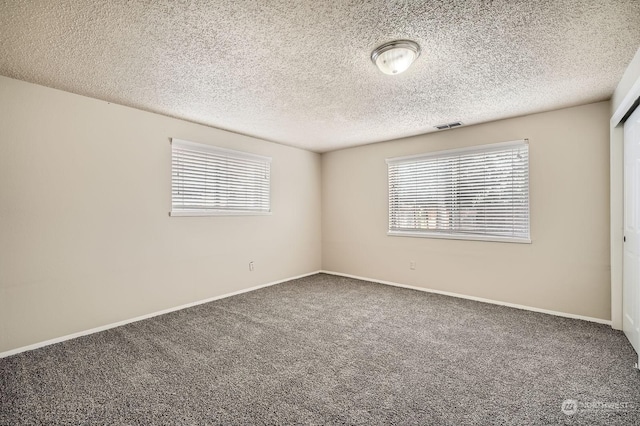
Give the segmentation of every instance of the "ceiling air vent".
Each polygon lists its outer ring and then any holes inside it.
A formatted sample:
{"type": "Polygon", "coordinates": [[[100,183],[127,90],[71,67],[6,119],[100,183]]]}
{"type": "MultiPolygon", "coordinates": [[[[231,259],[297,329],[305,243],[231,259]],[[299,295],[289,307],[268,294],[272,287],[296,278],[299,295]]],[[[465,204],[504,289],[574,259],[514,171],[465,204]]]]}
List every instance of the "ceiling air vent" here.
{"type": "Polygon", "coordinates": [[[464,123],[460,122],[454,122],[446,124],[438,125],[434,126],[439,130],[449,129],[457,127],[462,125],[464,123]]]}

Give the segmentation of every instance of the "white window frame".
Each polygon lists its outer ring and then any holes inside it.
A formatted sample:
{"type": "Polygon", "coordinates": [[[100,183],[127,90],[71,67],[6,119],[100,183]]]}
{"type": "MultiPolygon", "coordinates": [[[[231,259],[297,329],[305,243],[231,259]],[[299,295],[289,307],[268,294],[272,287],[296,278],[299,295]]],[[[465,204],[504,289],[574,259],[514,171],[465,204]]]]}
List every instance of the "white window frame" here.
{"type": "Polygon", "coordinates": [[[530,160],[528,139],[513,141],[440,151],[408,156],[385,159],[388,166],[388,190],[389,197],[388,202],[389,210],[387,235],[396,236],[447,239],[523,243],[531,243],[530,199],[529,176],[530,160]],[[449,158],[472,154],[487,153],[507,150],[511,148],[526,146],[527,157],[526,170],[526,189],[527,193],[526,200],[526,216],[527,236],[510,236],[474,233],[466,233],[460,229],[444,230],[427,230],[422,228],[406,229],[393,229],[392,222],[393,210],[390,166],[401,164],[408,164],[436,158],[449,158]]]}
{"type": "MultiPolygon", "coordinates": [[[[228,149],[210,145],[173,138],[171,139],[172,157],[171,190],[171,207],[170,216],[248,216],[271,215],[271,176],[270,167],[272,158],[245,152],[228,149]],[[216,208],[212,203],[210,208],[203,207],[193,208],[180,207],[176,198],[182,181],[176,178],[184,164],[178,164],[182,157],[180,153],[185,151],[217,161],[228,159],[242,166],[244,161],[247,166],[265,166],[265,178],[267,182],[266,188],[261,188],[260,191],[266,191],[267,198],[266,209],[262,205],[262,209],[250,209],[216,208]]],[[[212,172],[207,178],[214,176],[215,171],[212,172]]],[[[246,177],[251,178],[251,174],[247,173],[246,177]]],[[[264,193],[259,195],[264,198],[264,193]]]]}

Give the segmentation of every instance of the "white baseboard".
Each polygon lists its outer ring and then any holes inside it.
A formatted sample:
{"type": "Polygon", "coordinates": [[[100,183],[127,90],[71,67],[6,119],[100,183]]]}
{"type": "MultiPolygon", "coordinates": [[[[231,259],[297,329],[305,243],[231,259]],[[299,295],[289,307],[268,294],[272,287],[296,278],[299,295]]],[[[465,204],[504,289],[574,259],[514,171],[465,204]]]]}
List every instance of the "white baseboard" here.
{"type": "Polygon", "coordinates": [[[543,309],[506,302],[499,301],[456,293],[420,287],[408,285],[387,281],[364,277],[348,274],[330,271],[322,270],[321,273],[351,278],[404,288],[425,292],[438,294],[465,299],[524,310],[547,314],[557,316],[603,324],[611,326],[613,321],[596,318],[567,313],[543,309]]]}
{"type": "Polygon", "coordinates": [[[191,307],[232,296],[256,290],[289,281],[317,274],[322,271],[315,271],[309,273],[264,284],[209,298],[189,303],[143,315],[117,322],[74,333],[14,349],[0,353],[0,358],[11,356],[19,353],[36,349],[46,346],[83,336],[103,331],[131,323],[191,307]]]}
{"type": "Polygon", "coordinates": [[[289,281],[321,273],[357,279],[387,285],[471,300],[525,310],[557,316],[603,324],[611,326],[612,322],[607,320],[538,308],[455,293],[402,284],[398,283],[325,270],[316,271],[268,283],[209,298],[162,310],[125,320],[78,332],[52,339],[21,347],[0,353],[0,358],[6,357],[83,336],[103,331],[131,323],[217,300],[252,291],[289,281]]]}

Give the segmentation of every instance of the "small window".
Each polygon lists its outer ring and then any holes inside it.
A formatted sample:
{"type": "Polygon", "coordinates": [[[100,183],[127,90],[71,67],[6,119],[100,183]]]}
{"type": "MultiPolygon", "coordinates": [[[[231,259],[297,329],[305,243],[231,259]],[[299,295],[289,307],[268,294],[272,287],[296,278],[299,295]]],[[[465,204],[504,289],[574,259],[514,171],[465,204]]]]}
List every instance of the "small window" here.
{"type": "Polygon", "coordinates": [[[516,242],[530,243],[529,196],[529,171],[528,140],[517,141],[453,150],[434,152],[420,155],[387,159],[389,192],[389,235],[516,242]]]}
{"type": "Polygon", "coordinates": [[[270,168],[271,158],[172,138],[172,216],[237,215],[254,215],[270,213],[270,168]]]}

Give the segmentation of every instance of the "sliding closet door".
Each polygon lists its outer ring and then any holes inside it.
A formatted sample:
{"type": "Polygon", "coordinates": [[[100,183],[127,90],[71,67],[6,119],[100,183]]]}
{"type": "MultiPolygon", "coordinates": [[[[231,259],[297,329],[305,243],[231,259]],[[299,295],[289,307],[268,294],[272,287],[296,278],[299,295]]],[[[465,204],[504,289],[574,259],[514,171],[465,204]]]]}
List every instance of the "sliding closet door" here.
{"type": "Polygon", "coordinates": [[[623,295],[623,330],[637,353],[640,353],[640,108],[637,108],[633,114],[626,121],[624,127],[624,220],[623,295]]]}

